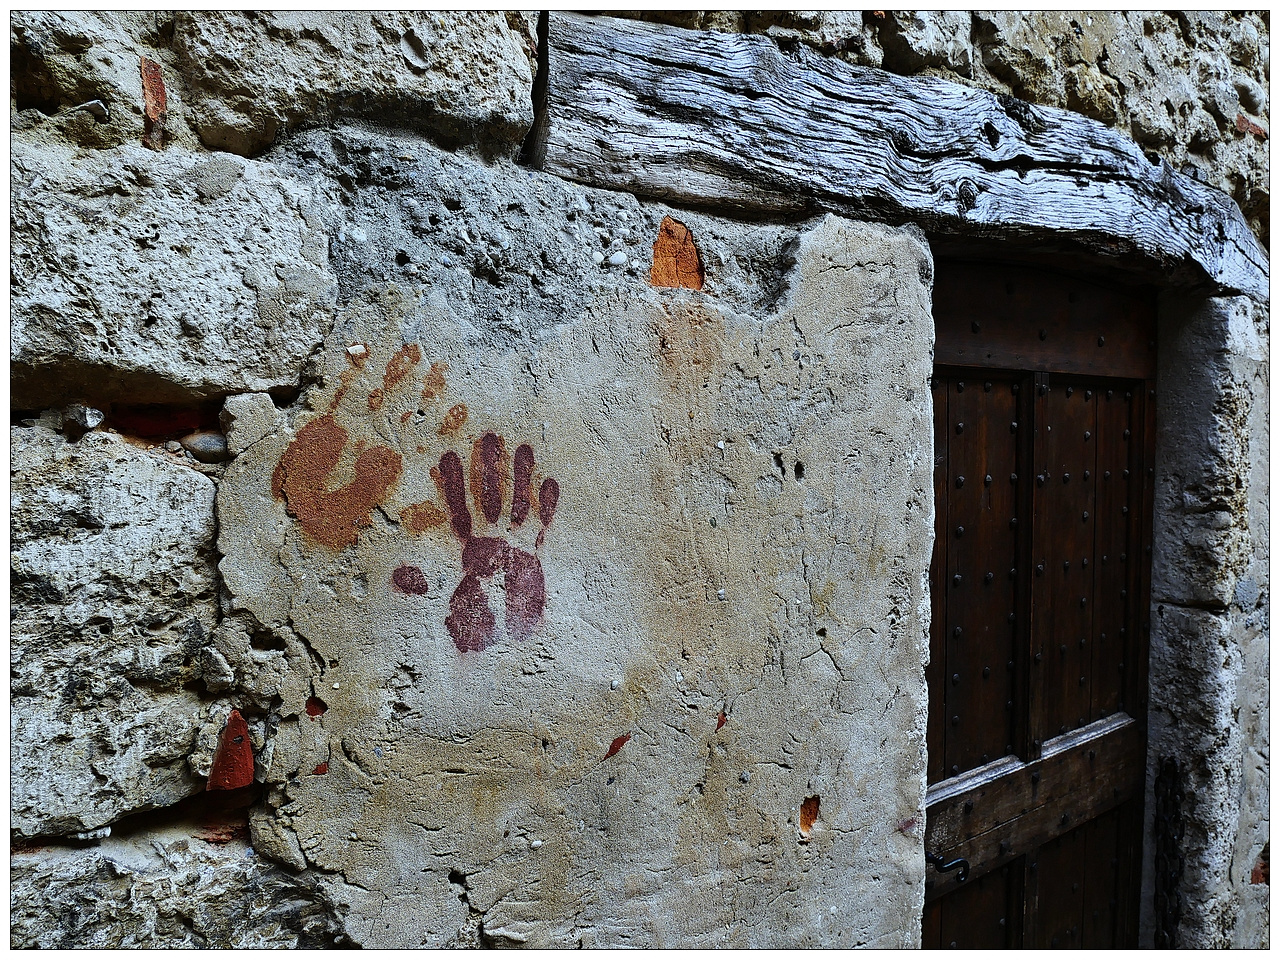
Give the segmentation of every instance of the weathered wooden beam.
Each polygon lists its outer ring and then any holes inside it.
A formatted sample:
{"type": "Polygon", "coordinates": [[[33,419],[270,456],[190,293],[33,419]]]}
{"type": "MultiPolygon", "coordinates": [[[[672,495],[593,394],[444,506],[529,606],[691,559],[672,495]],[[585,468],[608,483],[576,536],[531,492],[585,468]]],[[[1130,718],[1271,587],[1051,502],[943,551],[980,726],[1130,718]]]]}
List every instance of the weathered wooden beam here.
{"type": "Polygon", "coordinates": [[[927,77],[905,78],[818,55],[802,47],[784,55],[770,38],[685,30],[621,20],[552,13],[549,18],[549,64],[543,169],[584,183],[687,204],[756,214],[803,213],[830,210],[855,218],[918,223],[936,233],[1081,246],[1103,256],[1148,259],[1169,279],[1267,298],[1268,257],[1229,196],[1173,171],[1164,160],[1155,165],[1124,135],[1082,116],[927,77]]]}

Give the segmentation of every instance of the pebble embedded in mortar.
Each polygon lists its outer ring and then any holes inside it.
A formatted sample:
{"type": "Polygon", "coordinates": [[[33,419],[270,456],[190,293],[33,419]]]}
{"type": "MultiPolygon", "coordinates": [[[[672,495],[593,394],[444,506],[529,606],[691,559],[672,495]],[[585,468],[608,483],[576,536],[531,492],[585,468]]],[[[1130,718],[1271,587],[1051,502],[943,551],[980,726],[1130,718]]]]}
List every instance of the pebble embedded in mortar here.
{"type": "Polygon", "coordinates": [[[237,710],[233,709],[228,718],[215,753],[206,786],[207,791],[222,790],[234,790],[250,785],[254,779],[254,759],[247,724],[237,710]]]}

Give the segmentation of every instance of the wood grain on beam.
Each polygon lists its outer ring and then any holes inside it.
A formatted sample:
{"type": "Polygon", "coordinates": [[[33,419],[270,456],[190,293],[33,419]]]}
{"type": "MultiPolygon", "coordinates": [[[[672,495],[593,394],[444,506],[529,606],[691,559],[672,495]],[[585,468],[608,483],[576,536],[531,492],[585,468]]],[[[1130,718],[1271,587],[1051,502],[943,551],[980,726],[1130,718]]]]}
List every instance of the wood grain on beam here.
{"type": "Polygon", "coordinates": [[[755,214],[805,214],[828,210],[859,219],[918,223],[937,233],[1078,245],[1104,256],[1149,259],[1171,280],[1267,298],[1268,258],[1229,196],[1146,159],[1135,142],[1089,118],[928,77],[907,78],[821,56],[801,47],[786,55],[767,37],[693,31],[621,20],[552,13],[549,19],[548,125],[542,158],[544,169],[579,182],[687,204],[755,214]]]}

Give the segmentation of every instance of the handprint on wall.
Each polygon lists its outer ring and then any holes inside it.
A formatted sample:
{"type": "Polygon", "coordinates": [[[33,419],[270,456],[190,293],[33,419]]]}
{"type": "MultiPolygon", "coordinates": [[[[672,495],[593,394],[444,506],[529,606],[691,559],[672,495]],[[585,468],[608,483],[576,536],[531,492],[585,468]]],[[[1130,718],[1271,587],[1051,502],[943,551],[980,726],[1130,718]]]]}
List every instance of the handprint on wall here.
{"type": "MultiPolygon", "coordinates": [[[[542,620],[547,590],[538,552],[558,505],[559,484],[549,477],[534,486],[535,462],[532,447],[522,443],[509,459],[503,437],[489,430],[474,443],[469,466],[470,508],[462,458],[448,450],[430,472],[445,508],[430,499],[404,507],[399,514],[401,529],[413,537],[448,524],[461,544],[462,578],[452,596],[445,626],[459,651],[480,651],[499,640],[498,620],[490,606],[490,593],[501,591],[505,596],[505,635],[518,643],[527,640],[542,620]],[[497,529],[509,493],[509,524],[497,529]],[[525,526],[532,513],[536,523],[525,526]]],[[[356,544],[377,508],[385,507],[405,472],[404,458],[424,453],[432,440],[450,442],[466,424],[470,413],[462,402],[437,415],[438,428],[421,431],[421,425],[432,421],[426,410],[444,403],[446,364],[433,363],[423,379],[420,396],[411,396],[409,375],[422,360],[417,344],[405,344],[387,360],[381,386],[368,391],[367,410],[420,435],[416,440],[397,443],[401,450],[350,436],[359,429],[363,415],[352,411],[348,401],[340,424],[339,405],[363,374],[369,355],[365,345],[355,344],[345,351],[349,365],[324,413],[303,426],[283,454],[272,476],[272,489],[309,540],[339,552],[356,544]],[[330,488],[342,460],[353,456],[351,481],[330,488]]],[[[425,595],[429,581],[418,566],[401,565],[392,573],[392,589],[402,594],[425,595]]]]}
{"type": "MultiPolygon", "coordinates": [[[[503,437],[490,431],[474,442],[470,465],[470,494],[478,515],[474,520],[468,505],[462,460],[454,450],[445,453],[431,473],[447,506],[449,523],[461,546],[462,579],[451,597],[446,627],[458,651],[480,651],[498,640],[497,621],[485,586],[499,587],[505,594],[504,628],[507,636],[516,642],[526,642],[541,621],[546,601],[545,580],[538,552],[556,512],[560,491],[556,480],[548,477],[534,490],[535,459],[531,445],[521,444],[515,451],[513,465],[509,462],[503,437]],[[537,514],[538,527],[532,551],[511,544],[508,538],[518,535],[532,512],[537,514]],[[508,486],[511,492],[509,522],[503,535],[497,535],[508,486]],[[475,526],[482,521],[490,527],[485,535],[477,535],[475,526]]],[[[393,586],[402,593],[419,594],[427,593],[427,579],[417,566],[403,565],[393,573],[393,586]]],[[[408,510],[427,508],[425,504],[408,510]]]]}
{"type": "MultiPolygon", "coordinates": [[[[366,448],[363,441],[357,441],[353,481],[331,490],[328,484],[350,440],[349,433],[335,418],[336,409],[365,363],[368,351],[360,344],[346,354],[351,365],[340,377],[340,385],[324,415],[303,426],[282,456],[272,478],[272,495],[285,501],[288,512],[296,518],[307,537],[337,551],[356,544],[360,528],[370,525],[372,510],[384,500],[399,480],[403,467],[402,455],[384,444],[366,448]]],[[[388,391],[402,381],[422,358],[417,344],[406,344],[387,361],[382,386],[371,391],[367,401],[370,412],[381,409],[388,391]]],[[[439,376],[438,366],[433,365],[431,373],[439,376]]]]}

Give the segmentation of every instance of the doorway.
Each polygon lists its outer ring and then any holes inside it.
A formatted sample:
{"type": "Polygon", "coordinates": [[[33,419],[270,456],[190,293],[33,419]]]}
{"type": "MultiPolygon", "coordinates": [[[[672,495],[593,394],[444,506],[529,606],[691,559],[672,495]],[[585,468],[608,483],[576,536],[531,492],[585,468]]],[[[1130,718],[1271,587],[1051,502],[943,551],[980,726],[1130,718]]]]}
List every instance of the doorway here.
{"type": "Polygon", "coordinates": [[[1137,945],[1145,753],[1154,450],[1155,306],[1152,294],[1023,267],[952,261],[937,266],[934,306],[937,335],[934,376],[936,542],[932,561],[927,794],[925,947],[1125,947],[1137,945]]]}

